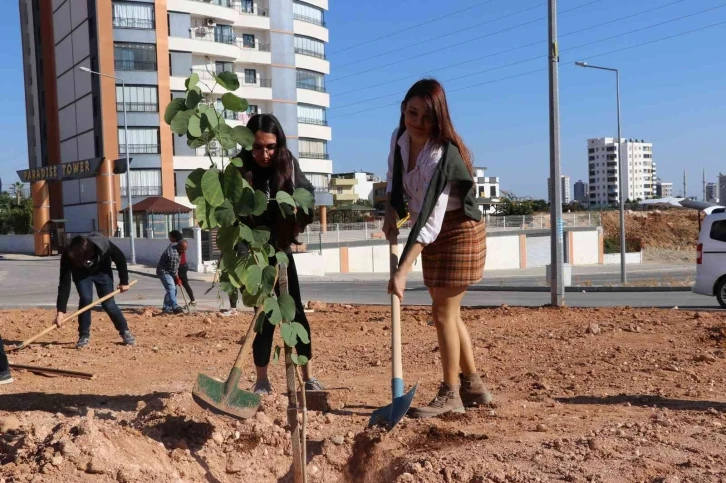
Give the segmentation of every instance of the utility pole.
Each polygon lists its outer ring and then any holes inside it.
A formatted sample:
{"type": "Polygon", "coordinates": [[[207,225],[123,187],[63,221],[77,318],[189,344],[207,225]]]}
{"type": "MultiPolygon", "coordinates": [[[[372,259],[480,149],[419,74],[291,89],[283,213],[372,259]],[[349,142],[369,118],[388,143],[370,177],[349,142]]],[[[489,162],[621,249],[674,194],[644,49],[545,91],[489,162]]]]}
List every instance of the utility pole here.
{"type": "Polygon", "coordinates": [[[550,152],[550,186],[552,191],[551,218],[551,306],[563,307],[565,290],[564,286],[562,201],[560,153],[558,71],[559,56],[557,34],[557,17],[556,0],[548,0],[548,16],[549,20],[548,45],[549,69],[549,96],[550,152]]]}

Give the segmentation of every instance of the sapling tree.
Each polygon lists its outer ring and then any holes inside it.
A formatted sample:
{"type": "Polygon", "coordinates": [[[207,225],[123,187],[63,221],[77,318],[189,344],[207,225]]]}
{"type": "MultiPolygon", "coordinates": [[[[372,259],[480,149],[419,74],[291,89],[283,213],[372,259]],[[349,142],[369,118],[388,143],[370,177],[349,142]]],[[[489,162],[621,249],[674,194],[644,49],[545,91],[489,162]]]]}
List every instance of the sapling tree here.
{"type": "MultiPolygon", "coordinates": [[[[291,407],[297,407],[294,375],[299,372],[296,367],[307,364],[307,358],[292,351],[299,340],[309,344],[309,335],[302,325],[294,320],[296,311],[294,299],[287,293],[285,282],[278,297],[273,290],[278,279],[286,282],[288,258],[284,251],[270,243],[271,234],[268,228],[244,222],[263,214],[272,203],[283,218],[295,216],[298,209],[309,215],[314,202],[312,194],[303,188],[295,189],[292,194],[279,189],[273,200],[263,191],[253,189],[241,174],[242,158],[229,154],[251,149],[255,135],[245,126],[231,126],[226,123],[224,113],[217,111],[214,92],[218,85],[226,91],[221,97],[222,106],[226,112],[240,113],[248,110],[248,102],[235,94],[241,85],[234,72],[209,73],[213,86],[201,81],[196,72],[185,80],[186,96],[173,99],[166,108],[163,118],[177,136],[185,136],[190,149],[203,150],[209,161],[209,167],[195,169],[186,180],[186,194],[193,205],[196,221],[203,230],[217,229],[216,242],[221,254],[217,269],[220,289],[235,298],[241,291],[243,304],[249,307],[262,307],[267,317],[258,317],[255,332],[259,332],[265,322],[279,327],[285,347],[284,352],[288,375],[288,393],[291,407]]],[[[293,451],[302,446],[297,429],[297,415],[293,417],[293,451]]],[[[295,457],[296,474],[301,474],[304,480],[304,454],[300,467],[295,457]]],[[[281,347],[275,347],[275,361],[280,357],[281,347]]]]}

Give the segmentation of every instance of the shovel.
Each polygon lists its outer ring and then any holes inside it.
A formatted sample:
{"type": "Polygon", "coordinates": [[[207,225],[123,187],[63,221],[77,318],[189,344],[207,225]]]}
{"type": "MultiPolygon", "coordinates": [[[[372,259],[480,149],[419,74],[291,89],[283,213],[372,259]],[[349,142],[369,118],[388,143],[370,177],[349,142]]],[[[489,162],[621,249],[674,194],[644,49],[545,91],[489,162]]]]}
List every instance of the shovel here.
{"type": "Polygon", "coordinates": [[[181,293],[185,303],[185,306],[187,313],[191,315],[193,312],[192,306],[189,303],[183,286],[179,286],[180,290],[181,293]]]}
{"type": "MultiPolygon", "coordinates": [[[[85,312],[95,306],[121,293],[118,289],[83,307],[67,316],[61,321],[61,325],[66,322],[85,312]]],[[[36,340],[42,337],[58,328],[58,325],[53,324],[39,333],[24,341],[19,345],[6,349],[9,351],[19,350],[28,346],[36,340]]],[[[130,287],[136,284],[138,280],[133,280],[127,285],[130,287]]]]}
{"type": "Polygon", "coordinates": [[[228,376],[226,381],[220,381],[203,374],[199,373],[192,394],[193,398],[197,404],[203,408],[218,414],[230,416],[240,419],[248,419],[255,416],[262,398],[257,394],[239,389],[237,385],[242,375],[242,365],[252,346],[254,329],[258,318],[265,315],[261,307],[257,307],[236,360],[228,376]]]}
{"type": "MultiPolygon", "coordinates": [[[[373,411],[368,426],[382,425],[391,430],[406,415],[412,403],[417,387],[417,383],[409,392],[404,394],[404,387],[401,348],[400,303],[400,299],[395,294],[391,294],[392,336],[392,403],[373,411]]],[[[390,268],[391,276],[395,272],[398,266],[398,250],[397,239],[390,243],[390,268]]]]}

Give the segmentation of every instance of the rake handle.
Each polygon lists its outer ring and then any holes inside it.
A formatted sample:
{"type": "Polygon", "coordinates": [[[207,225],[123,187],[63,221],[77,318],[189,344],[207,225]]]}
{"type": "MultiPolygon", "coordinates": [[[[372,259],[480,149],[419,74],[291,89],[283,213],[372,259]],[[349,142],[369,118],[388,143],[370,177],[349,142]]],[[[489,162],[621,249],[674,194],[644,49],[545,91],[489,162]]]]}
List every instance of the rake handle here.
{"type": "MultiPolygon", "coordinates": [[[[118,289],[79,309],[70,315],[65,317],[61,322],[62,324],[87,311],[96,305],[103,302],[122,292],[118,289]]],[[[24,341],[18,346],[8,350],[18,350],[28,346],[31,343],[58,328],[58,324],[54,324],[48,327],[39,333],[24,341]]],[[[130,287],[137,283],[137,280],[133,280],[127,285],[130,287]]]]}

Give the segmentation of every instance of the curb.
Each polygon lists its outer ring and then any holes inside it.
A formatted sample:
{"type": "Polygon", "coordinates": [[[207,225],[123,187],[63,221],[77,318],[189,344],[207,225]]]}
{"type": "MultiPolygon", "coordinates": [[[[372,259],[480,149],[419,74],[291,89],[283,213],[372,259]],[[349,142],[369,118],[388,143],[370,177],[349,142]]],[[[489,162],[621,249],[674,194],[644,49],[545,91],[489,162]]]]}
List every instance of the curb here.
{"type": "MultiPolygon", "coordinates": [[[[693,290],[688,286],[667,286],[645,287],[602,286],[565,286],[565,292],[570,293],[582,292],[591,293],[625,293],[658,292],[690,292],[693,290]]],[[[467,291],[478,292],[550,292],[551,288],[547,286],[471,286],[467,291]]]]}

